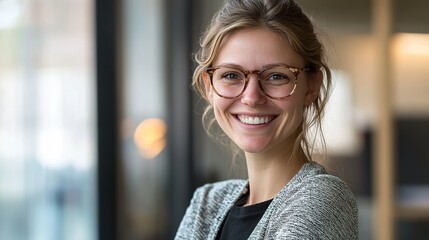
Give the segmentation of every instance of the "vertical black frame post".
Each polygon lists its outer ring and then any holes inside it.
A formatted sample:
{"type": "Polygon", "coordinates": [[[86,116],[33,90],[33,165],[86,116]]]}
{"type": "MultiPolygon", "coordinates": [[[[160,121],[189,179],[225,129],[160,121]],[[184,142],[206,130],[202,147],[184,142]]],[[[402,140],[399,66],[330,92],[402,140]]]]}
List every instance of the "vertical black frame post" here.
{"type": "Polygon", "coordinates": [[[169,169],[170,176],[168,189],[169,207],[169,229],[167,239],[173,239],[174,235],[188,205],[193,191],[194,176],[193,165],[193,154],[192,147],[193,143],[192,132],[192,91],[190,86],[192,77],[192,35],[191,30],[192,22],[192,0],[166,0],[166,56],[167,82],[168,116],[168,124],[169,128],[168,133],[169,169]]]}
{"type": "Polygon", "coordinates": [[[117,192],[118,179],[117,168],[117,160],[119,155],[118,138],[118,106],[119,100],[117,88],[117,62],[117,44],[119,13],[115,0],[95,0],[95,27],[96,69],[97,113],[97,130],[98,152],[97,173],[98,215],[97,219],[98,225],[98,239],[107,240],[113,240],[118,238],[117,192]]]}

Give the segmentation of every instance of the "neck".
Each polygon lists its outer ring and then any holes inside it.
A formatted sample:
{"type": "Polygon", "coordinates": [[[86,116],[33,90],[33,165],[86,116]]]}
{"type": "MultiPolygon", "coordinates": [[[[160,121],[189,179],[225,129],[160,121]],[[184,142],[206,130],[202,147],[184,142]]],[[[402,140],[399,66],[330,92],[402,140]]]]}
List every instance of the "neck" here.
{"type": "Polygon", "coordinates": [[[248,199],[246,205],[250,205],[262,202],[274,198],[277,194],[296,174],[306,162],[308,162],[301,148],[296,155],[291,158],[292,154],[290,153],[277,154],[245,153],[248,171],[250,194],[248,199]]]}

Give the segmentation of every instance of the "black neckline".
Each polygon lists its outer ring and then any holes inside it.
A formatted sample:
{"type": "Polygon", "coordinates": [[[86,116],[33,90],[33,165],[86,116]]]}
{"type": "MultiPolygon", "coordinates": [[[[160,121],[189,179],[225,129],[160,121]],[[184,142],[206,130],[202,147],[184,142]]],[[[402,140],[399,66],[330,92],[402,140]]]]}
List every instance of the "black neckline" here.
{"type": "Polygon", "coordinates": [[[247,191],[247,193],[241,195],[234,205],[231,209],[231,213],[237,215],[243,216],[257,214],[263,212],[265,212],[268,207],[272,201],[273,199],[258,203],[246,206],[244,206],[251,192],[247,191]]]}

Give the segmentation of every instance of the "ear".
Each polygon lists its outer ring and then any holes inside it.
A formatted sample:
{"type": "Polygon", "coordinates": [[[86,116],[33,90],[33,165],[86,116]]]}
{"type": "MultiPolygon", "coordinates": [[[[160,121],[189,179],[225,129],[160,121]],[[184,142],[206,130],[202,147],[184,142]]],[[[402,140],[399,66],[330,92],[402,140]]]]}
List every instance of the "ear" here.
{"type": "Polygon", "coordinates": [[[208,73],[203,71],[202,76],[204,87],[205,93],[207,98],[210,103],[211,105],[212,103],[212,99],[213,93],[211,85],[210,77],[208,73]]]}
{"type": "Polygon", "coordinates": [[[312,104],[316,100],[319,95],[323,79],[323,72],[319,70],[315,72],[311,72],[307,81],[307,86],[308,88],[306,93],[305,98],[304,104],[307,106],[312,104]]]}

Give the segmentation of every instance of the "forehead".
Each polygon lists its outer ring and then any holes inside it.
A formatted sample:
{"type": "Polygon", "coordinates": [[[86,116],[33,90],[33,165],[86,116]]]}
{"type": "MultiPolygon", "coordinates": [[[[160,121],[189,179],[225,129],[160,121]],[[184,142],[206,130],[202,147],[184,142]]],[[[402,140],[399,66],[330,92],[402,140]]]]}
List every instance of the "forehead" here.
{"type": "Polygon", "coordinates": [[[226,35],[221,44],[216,58],[213,63],[213,65],[232,64],[240,66],[246,69],[259,69],[271,64],[284,64],[296,67],[301,67],[305,64],[303,58],[293,50],[287,39],[277,34],[266,28],[254,28],[250,29],[244,29],[233,32],[226,35]]]}

